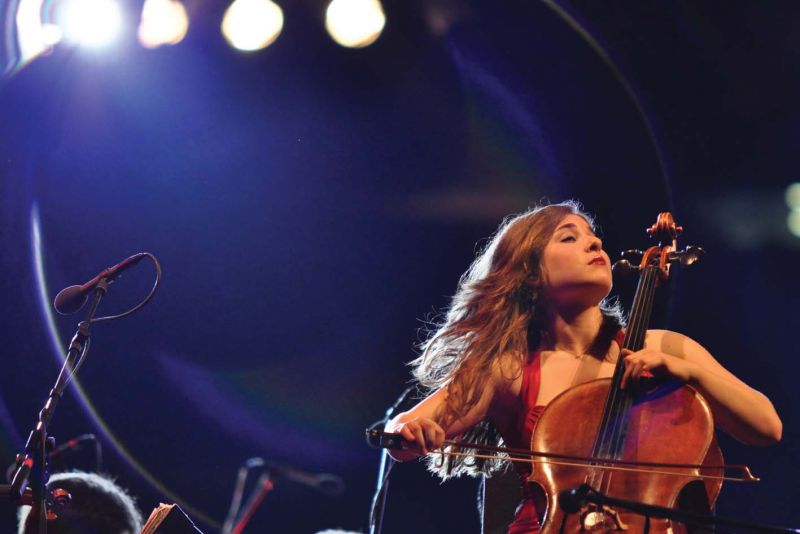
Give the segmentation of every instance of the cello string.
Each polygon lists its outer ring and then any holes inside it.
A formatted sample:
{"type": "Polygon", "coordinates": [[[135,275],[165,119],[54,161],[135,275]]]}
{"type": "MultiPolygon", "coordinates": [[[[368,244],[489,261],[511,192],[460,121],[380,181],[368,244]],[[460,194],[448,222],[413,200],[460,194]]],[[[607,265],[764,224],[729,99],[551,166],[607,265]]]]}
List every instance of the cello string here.
{"type": "MultiPolygon", "coordinates": [[[[640,323],[636,332],[635,345],[632,345],[631,350],[641,350],[644,346],[647,329],[651,316],[651,312],[655,294],[655,287],[657,283],[658,273],[657,268],[651,267],[647,267],[647,285],[645,289],[643,308],[640,318],[640,323]]],[[[628,385],[624,391],[623,399],[624,403],[618,424],[619,429],[614,446],[614,458],[619,459],[621,458],[625,437],[627,433],[631,407],[633,403],[635,392],[634,388],[628,385]]]]}
{"type": "MultiPolygon", "coordinates": [[[[597,437],[592,450],[592,457],[600,457],[605,456],[611,423],[616,412],[615,407],[618,403],[618,385],[622,375],[622,368],[623,362],[618,358],[600,424],[597,437]]],[[[643,292],[643,277],[640,278],[634,297],[632,308],[632,319],[625,336],[624,347],[629,346],[632,334],[637,329],[638,315],[636,311],[640,309],[643,292]]],[[[588,471],[584,482],[595,488],[602,482],[603,470],[588,471]]]]}
{"type": "MultiPolygon", "coordinates": [[[[617,402],[615,384],[618,380],[619,368],[621,364],[618,358],[612,380],[604,407],[599,427],[597,436],[593,445],[591,456],[597,458],[601,456],[604,445],[607,439],[610,423],[614,411],[614,407],[617,402]]],[[[596,488],[598,482],[597,477],[603,474],[602,470],[588,470],[584,478],[584,483],[596,488]]],[[[636,309],[641,296],[641,278],[634,297],[633,309],[636,309]]],[[[626,334],[626,342],[630,334],[630,329],[626,334]]]]}
{"type": "MultiPolygon", "coordinates": [[[[649,317],[649,313],[652,308],[654,283],[655,277],[652,269],[648,268],[645,274],[643,293],[641,308],[635,330],[633,333],[632,340],[628,345],[629,350],[635,351],[642,348],[649,317]]],[[[612,448],[610,452],[616,459],[621,451],[622,441],[626,430],[624,422],[633,400],[632,388],[626,388],[626,390],[619,390],[619,395],[621,398],[617,422],[615,428],[615,433],[613,440],[612,448]]]]}
{"type": "MultiPolygon", "coordinates": [[[[617,417],[620,395],[619,384],[623,373],[624,365],[622,360],[618,358],[610,389],[609,396],[600,429],[597,446],[593,452],[593,457],[601,457],[608,456],[609,443],[613,435],[613,424],[617,417]]],[[[640,314],[638,312],[641,308],[646,279],[643,275],[639,281],[632,308],[631,320],[625,340],[625,347],[631,346],[630,339],[635,337],[638,327],[640,314]]],[[[604,476],[604,470],[599,470],[600,481],[593,476],[593,487],[597,488],[602,484],[604,476]]]]}
{"type": "MultiPolygon", "coordinates": [[[[646,267],[643,274],[642,295],[639,303],[641,307],[634,312],[636,323],[633,329],[630,342],[626,344],[630,350],[636,351],[643,347],[646,330],[654,297],[654,290],[657,277],[655,268],[646,267]]],[[[616,393],[617,399],[611,433],[605,456],[616,459],[620,459],[626,435],[630,410],[633,400],[632,388],[628,387],[624,390],[617,389],[616,393]]],[[[604,470],[601,480],[602,491],[607,492],[611,486],[614,471],[610,472],[606,475],[604,470]]]]}
{"type": "MultiPolygon", "coordinates": [[[[631,339],[635,337],[638,330],[640,321],[638,312],[641,308],[646,278],[643,276],[639,282],[632,307],[631,322],[628,329],[624,344],[624,348],[629,348],[631,345],[631,339]]],[[[620,391],[618,386],[624,373],[624,365],[620,358],[618,359],[612,379],[612,387],[610,388],[609,399],[607,403],[607,408],[612,408],[619,402],[618,400],[620,391]]],[[[598,439],[599,442],[593,452],[599,453],[603,443],[607,442],[611,421],[614,414],[609,411],[604,416],[601,426],[602,435],[598,439]]]]}

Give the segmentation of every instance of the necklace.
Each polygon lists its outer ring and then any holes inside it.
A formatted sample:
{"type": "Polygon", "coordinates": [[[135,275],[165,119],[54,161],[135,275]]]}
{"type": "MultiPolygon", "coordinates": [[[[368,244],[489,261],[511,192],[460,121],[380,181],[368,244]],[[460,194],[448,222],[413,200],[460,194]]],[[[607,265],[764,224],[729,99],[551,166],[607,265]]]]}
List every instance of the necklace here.
{"type": "Polygon", "coordinates": [[[559,352],[563,352],[571,355],[577,359],[581,360],[589,353],[586,350],[579,353],[574,351],[554,346],[552,350],[554,352],[558,351],[559,352]]]}
{"type": "Polygon", "coordinates": [[[558,348],[559,347],[553,347],[550,354],[561,353],[566,353],[573,357],[570,363],[572,368],[570,372],[568,367],[564,363],[564,370],[562,371],[564,374],[569,373],[569,379],[565,382],[570,388],[578,384],[579,372],[584,366],[586,353],[580,354],[570,351],[558,348]]]}
{"type": "Polygon", "coordinates": [[[576,358],[576,362],[568,383],[570,388],[577,385],[578,372],[584,365],[584,360],[586,353],[581,354],[577,354],[571,351],[556,348],[555,350],[560,350],[569,354],[576,358]]]}
{"type": "Polygon", "coordinates": [[[583,359],[589,352],[591,345],[587,346],[586,348],[579,352],[559,347],[551,337],[548,331],[544,331],[540,334],[542,345],[548,347],[552,347],[548,350],[555,352],[563,352],[571,355],[578,359],[583,359]]]}

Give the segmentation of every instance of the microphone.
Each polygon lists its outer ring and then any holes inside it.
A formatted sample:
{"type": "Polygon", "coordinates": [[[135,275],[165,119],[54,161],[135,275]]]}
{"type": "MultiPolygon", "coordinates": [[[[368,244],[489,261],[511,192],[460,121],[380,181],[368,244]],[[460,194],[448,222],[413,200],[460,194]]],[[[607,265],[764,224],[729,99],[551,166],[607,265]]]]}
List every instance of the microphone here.
{"type": "Polygon", "coordinates": [[[66,315],[74,313],[78,311],[84,306],[88,299],[88,295],[98,284],[104,278],[112,280],[136,264],[148,254],[144,253],[139,253],[129,257],[115,265],[104,270],[91,280],[82,285],[76,285],[68,287],[59,292],[54,301],[54,307],[59,314],[66,315]]]}
{"type": "Polygon", "coordinates": [[[342,494],[345,488],[344,483],[340,477],[336,475],[325,473],[319,473],[317,474],[304,471],[291,467],[275,463],[259,458],[250,458],[243,463],[249,469],[260,467],[266,471],[274,478],[289,480],[315,489],[326,495],[335,496],[342,494]]]}
{"type": "Polygon", "coordinates": [[[62,444],[56,447],[49,453],[49,457],[52,459],[66,452],[80,449],[83,443],[89,441],[96,441],[97,437],[93,434],[83,434],[69,440],[62,444]]]}
{"type": "Polygon", "coordinates": [[[368,445],[373,448],[387,448],[402,449],[402,437],[398,434],[390,434],[384,432],[385,426],[396,413],[408,410],[416,404],[421,398],[421,394],[417,386],[410,386],[404,390],[392,405],[385,412],[384,418],[371,424],[366,430],[366,437],[368,445]]]}
{"type": "Polygon", "coordinates": [[[595,493],[593,489],[589,485],[584,483],[577,487],[561,491],[558,495],[558,502],[562,509],[568,514],[574,514],[581,510],[582,507],[586,505],[589,495],[595,493]]]}
{"type": "MultiPolygon", "coordinates": [[[[63,454],[74,450],[78,450],[82,447],[84,442],[91,441],[96,441],[97,437],[93,434],[83,434],[73,438],[58,446],[48,453],[48,457],[52,460],[63,454]]],[[[6,470],[6,479],[11,482],[18,467],[16,463],[11,463],[6,470]]]]}

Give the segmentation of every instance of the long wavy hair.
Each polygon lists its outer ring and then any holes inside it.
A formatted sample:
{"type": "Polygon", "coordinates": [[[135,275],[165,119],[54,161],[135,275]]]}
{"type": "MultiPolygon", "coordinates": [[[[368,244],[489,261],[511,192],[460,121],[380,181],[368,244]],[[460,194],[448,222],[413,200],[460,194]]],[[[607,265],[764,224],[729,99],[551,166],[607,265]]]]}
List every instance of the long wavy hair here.
{"type": "MultiPolygon", "coordinates": [[[[530,353],[540,346],[546,308],[542,304],[541,279],[541,262],[544,249],[560,222],[569,214],[580,215],[595,229],[594,221],[576,201],[540,206],[504,220],[495,234],[460,279],[457,290],[442,320],[427,329],[427,339],[420,345],[421,355],[411,362],[415,378],[425,389],[432,390],[447,386],[448,396],[436,418],[444,428],[465,415],[478,401],[490,378],[493,366],[497,365],[508,378],[514,379],[521,373],[530,353]]],[[[499,467],[501,461],[466,457],[433,455],[428,468],[444,479],[463,474],[489,474],[499,467]]],[[[606,354],[614,335],[624,322],[619,303],[604,300],[599,304],[604,317],[600,332],[589,352],[600,359],[606,354]]],[[[462,436],[460,440],[483,445],[502,445],[502,438],[487,418],[462,436]]],[[[468,454],[476,451],[464,450],[468,454]]]]}

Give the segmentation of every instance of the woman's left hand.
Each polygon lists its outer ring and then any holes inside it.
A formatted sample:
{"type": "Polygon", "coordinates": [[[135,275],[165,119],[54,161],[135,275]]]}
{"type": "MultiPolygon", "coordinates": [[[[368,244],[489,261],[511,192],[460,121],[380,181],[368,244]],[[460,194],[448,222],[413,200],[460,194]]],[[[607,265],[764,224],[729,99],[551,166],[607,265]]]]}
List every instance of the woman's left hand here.
{"type": "Polygon", "coordinates": [[[621,388],[625,389],[629,384],[636,384],[642,376],[671,377],[687,383],[692,377],[694,364],[684,359],[673,356],[657,350],[647,348],[634,352],[623,348],[621,356],[624,358],[625,370],[621,383],[621,388]]]}

